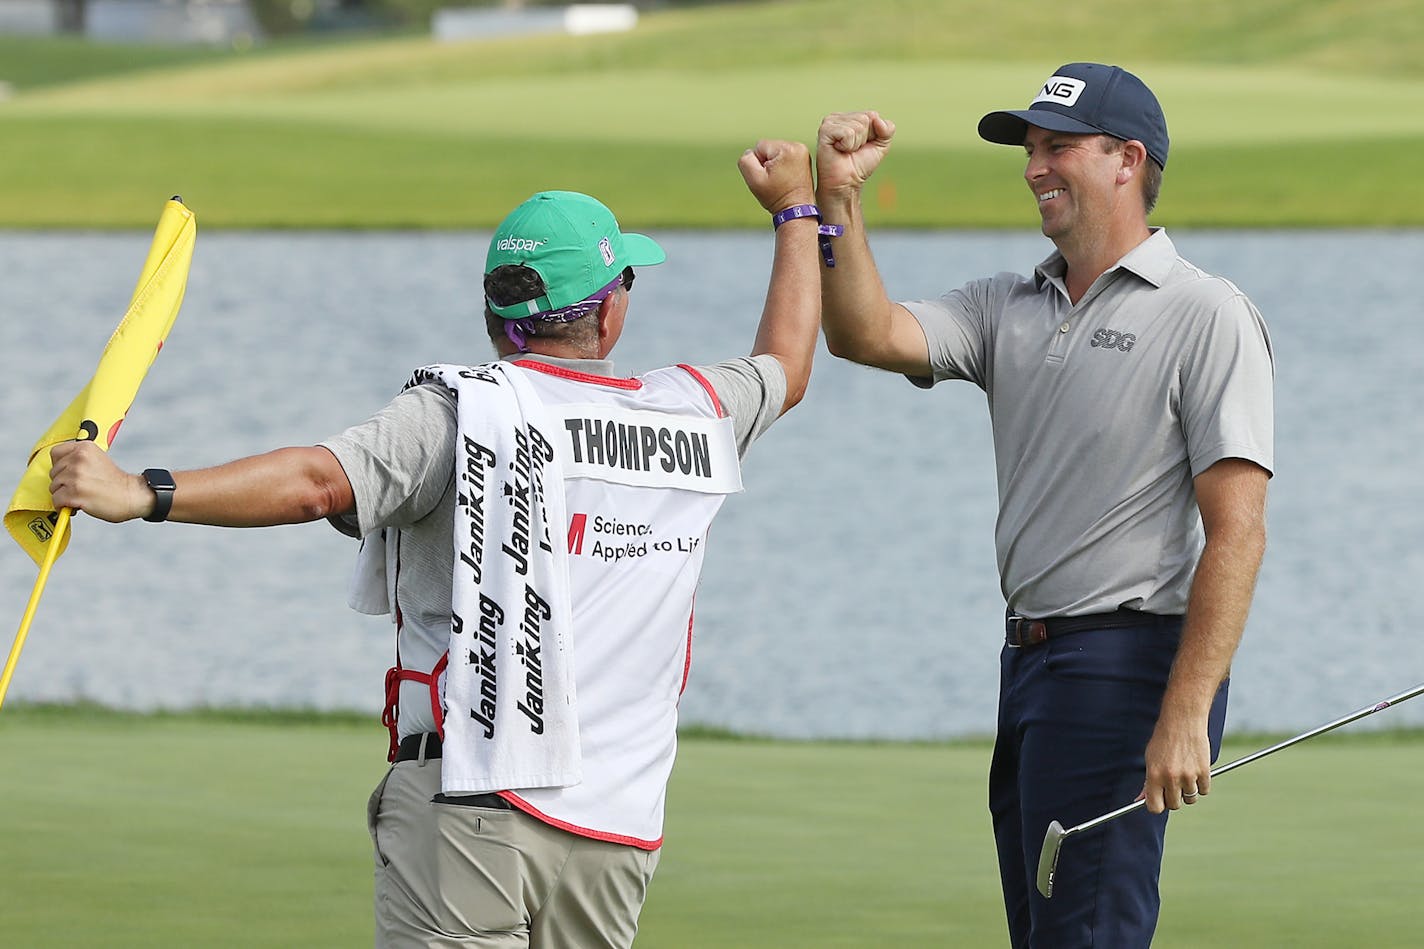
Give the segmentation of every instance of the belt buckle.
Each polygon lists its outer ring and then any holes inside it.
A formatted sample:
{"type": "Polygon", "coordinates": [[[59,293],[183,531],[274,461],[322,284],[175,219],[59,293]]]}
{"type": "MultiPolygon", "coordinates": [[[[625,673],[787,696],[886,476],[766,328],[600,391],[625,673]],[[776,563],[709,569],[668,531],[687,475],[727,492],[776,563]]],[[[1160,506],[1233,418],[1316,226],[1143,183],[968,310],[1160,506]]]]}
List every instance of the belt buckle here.
{"type": "Polygon", "coordinates": [[[1037,645],[1043,642],[1048,638],[1046,625],[1044,621],[1013,614],[1008,617],[1007,630],[1012,630],[1012,635],[1006,638],[1006,645],[1012,648],[1020,648],[1037,645]]]}

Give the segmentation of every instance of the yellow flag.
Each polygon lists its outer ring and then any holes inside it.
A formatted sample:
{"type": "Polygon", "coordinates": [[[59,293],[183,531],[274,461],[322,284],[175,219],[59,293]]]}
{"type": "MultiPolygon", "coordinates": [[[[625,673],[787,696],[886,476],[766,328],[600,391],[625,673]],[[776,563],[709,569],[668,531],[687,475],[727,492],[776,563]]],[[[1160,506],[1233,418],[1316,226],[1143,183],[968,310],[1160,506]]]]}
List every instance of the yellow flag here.
{"type": "Polygon", "coordinates": [[[34,446],[25,472],[4,516],[4,527],[37,564],[42,563],[51,544],[59,545],[54,555],[62,554],[68,542],[67,517],[61,522],[49,493],[51,463],[49,449],[57,443],[82,438],[94,441],[107,452],[141,384],[173,324],[183,299],[195,241],[196,227],[193,213],[175,196],[163,209],[148,256],[126,313],[105,348],[91,380],[34,446]]]}

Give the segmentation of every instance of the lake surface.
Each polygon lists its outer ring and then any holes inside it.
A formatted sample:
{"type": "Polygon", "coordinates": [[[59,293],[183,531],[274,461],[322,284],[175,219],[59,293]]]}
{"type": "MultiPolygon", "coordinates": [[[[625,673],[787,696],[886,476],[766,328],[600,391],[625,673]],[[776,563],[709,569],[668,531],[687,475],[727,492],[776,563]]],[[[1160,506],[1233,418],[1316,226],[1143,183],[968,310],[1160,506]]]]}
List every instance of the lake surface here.
{"type": "MultiPolygon", "coordinates": [[[[683,702],[683,721],[787,737],[936,738],[991,732],[1003,616],[992,551],[995,487],[983,393],[963,382],[921,393],[897,377],[836,361],[821,351],[807,400],[755,446],[744,467],[748,491],[728,501],[713,530],[698,605],[691,680],[683,702]]],[[[1424,366],[1418,274],[1424,262],[1424,231],[1172,233],[1181,252],[1200,266],[1228,275],[1255,300],[1271,327],[1277,362],[1276,476],[1271,484],[1269,549],[1232,683],[1231,729],[1301,731],[1424,681],[1424,643],[1406,594],[1424,587],[1424,507],[1418,499],[1424,436],[1424,366]]],[[[201,233],[184,308],[112,451],[126,469],[198,467],[288,444],[311,444],[375,412],[420,364],[488,359],[478,287],[487,233],[201,233]]],[[[79,517],[69,551],[56,565],[10,690],[11,700],[91,700],[132,709],[241,705],[376,711],[393,648],[389,623],[344,608],[353,544],[323,524],[244,531],[137,522],[116,527],[79,517]]],[[[85,382],[128,301],[150,234],[0,233],[0,368],[6,381],[0,427],[0,487],[7,501],[34,441],[85,382]]],[[[770,234],[657,232],[670,262],[640,273],[617,365],[629,373],[676,361],[711,362],[749,350],[769,272],[770,234]]],[[[878,233],[872,241],[888,286],[897,298],[930,297],[985,272],[1031,269],[1051,248],[1038,234],[878,233]]],[[[7,652],[37,572],[16,545],[0,549],[0,620],[7,652]]],[[[1378,714],[1356,728],[1424,725],[1423,701],[1378,714]]]]}

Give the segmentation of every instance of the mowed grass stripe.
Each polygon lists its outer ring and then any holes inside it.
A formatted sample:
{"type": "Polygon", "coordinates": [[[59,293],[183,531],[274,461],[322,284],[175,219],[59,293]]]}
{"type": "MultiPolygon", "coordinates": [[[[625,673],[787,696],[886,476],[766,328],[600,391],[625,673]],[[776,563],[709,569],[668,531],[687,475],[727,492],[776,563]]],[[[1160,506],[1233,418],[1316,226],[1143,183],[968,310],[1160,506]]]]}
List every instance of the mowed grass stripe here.
{"type": "Polygon", "coordinates": [[[1039,10],[979,0],[901,0],[873,5],[841,0],[791,0],[650,12],[632,33],[588,37],[542,36],[450,45],[410,36],[258,51],[136,73],[141,58],[106,48],[97,69],[74,44],[35,42],[43,56],[0,45],[18,71],[20,94],[0,106],[12,172],[0,181],[0,227],[149,227],[157,195],[184,191],[206,227],[487,227],[532,190],[560,186],[592,191],[643,226],[762,227],[733,170],[736,154],[762,136],[811,139],[823,113],[850,108],[877,108],[900,125],[892,158],[873,181],[871,222],[881,227],[1024,227],[1034,222],[1019,201],[1021,156],[978,141],[973,127],[984,110],[1025,104],[1050,68],[1066,56],[1123,62],[1149,78],[1164,102],[1175,143],[1159,223],[1198,226],[1416,226],[1424,222],[1424,187],[1409,158],[1424,140],[1424,111],[1398,108],[1424,91],[1424,23],[1403,0],[1361,0],[1350,5],[1268,0],[1246,7],[1225,0],[1161,3],[1145,21],[1127,0],[1086,0],[1046,30],[1039,10]],[[790,37],[769,60],[764,37],[790,37]]]}
{"type": "MultiPolygon", "coordinates": [[[[293,121],[111,117],[6,117],[0,111],[0,125],[10,162],[0,184],[0,227],[147,228],[168,195],[182,194],[206,228],[488,228],[534,190],[561,188],[591,192],[618,209],[621,220],[637,227],[762,227],[765,216],[746,193],[735,165],[739,146],[590,142],[575,148],[558,141],[455,134],[376,133],[293,121]]],[[[1308,142],[1280,145],[1202,147],[1187,141],[1176,146],[1155,221],[1173,227],[1424,226],[1424,187],[1416,168],[1421,138],[1308,142]]],[[[1034,227],[1037,218],[1021,179],[1022,157],[1015,149],[975,143],[966,148],[944,149],[904,143],[895,149],[870,183],[867,217],[873,227],[1034,227]]]]}
{"type": "MultiPolygon", "coordinates": [[[[812,139],[822,114],[873,107],[899,124],[898,141],[906,147],[961,148],[979,144],[974,128],[986,110],[1024,107],[1046,75],[1043,62],[859,62],[855,69],[838,70],[815,64],[704,71],[629,67],[585,73],[521,73],[465,79],[396,78],[380,87],[337,82],[322,90],[311,91],[289,60],[268,60],[245,68],[210,66],[161,76],[85,84],[19,98],[6,109],[13,115],[144,115],[315,122],[372,131],[480,135],[574,143],[741,144],[766,136],[812,139]]],[[[1307,73],[1285,68],[1236,68],[1147,62],[1133,65],[1161,98],[1175,141],[1201,147],[1424,135],[1424,110],[1399,108],[1399,102],[1424,99],[1424,82],[1307,73]]]]}
{"type": "MultiPolygon", "coordinates": [[[[370,944],[370,854],[363,819],[365,797],[383,772],[384,733],[373,725],[241,722],[49,715],[7,707],[0,715],[0,750],[19,766],[0,772],[7,860],[0,862],[0,940],[25,947],[342,947],[370,944]]],[[[988,744],[818,744],[692,739],[684,741],[671,791],[668,841],[645,913],[639,949],[799,949],[1000,945],[1004,939],[984,789],[988,744]]],[[[1376,737],[1343,733],[1303,744],[1219,779],[1209,800],[1173,819],[1163,880],[1165,907],[1155,946],[1403,947],[1417,945],[1412,876],[1424,838],[1411,803],[1424,795],[1419,736],[1376,737]]],[[[1229,742],[1224,761],[1269,741],[1229,742]]]]}

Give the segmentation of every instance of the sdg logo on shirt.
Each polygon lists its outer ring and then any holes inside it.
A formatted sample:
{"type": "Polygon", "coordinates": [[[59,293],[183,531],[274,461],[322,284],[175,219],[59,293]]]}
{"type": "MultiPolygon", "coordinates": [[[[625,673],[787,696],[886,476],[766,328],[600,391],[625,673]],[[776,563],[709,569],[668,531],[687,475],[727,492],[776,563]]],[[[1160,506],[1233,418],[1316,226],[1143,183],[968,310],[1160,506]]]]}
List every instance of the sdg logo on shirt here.
{"type": "Polygon", "coordinates": [[[1114,349],[1123,352],[1130,352],[1137,339],[1136,335],[1108,329],[1097,329],[1089,345],[1095,348],[1114,349]]]}

